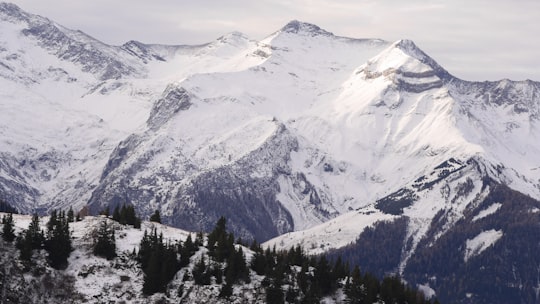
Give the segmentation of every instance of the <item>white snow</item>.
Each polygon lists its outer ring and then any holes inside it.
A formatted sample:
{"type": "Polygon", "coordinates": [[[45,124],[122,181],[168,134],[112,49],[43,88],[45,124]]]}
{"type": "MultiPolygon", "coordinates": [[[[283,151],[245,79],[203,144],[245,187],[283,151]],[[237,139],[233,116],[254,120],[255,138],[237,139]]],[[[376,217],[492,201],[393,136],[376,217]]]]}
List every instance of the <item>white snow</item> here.
{"type": "Polygon", "coordinates": [[[263,243],[264,247],[280,249],[289,249],[300,244],[307,254],[319,254],[329,250],[342,247],[349,244],[357,238],[365,228],[370,226],[379,221],[392,220],[394,216],[383,213],[373,208],[368,207],[354,212],[350,212],[330,220],[322,224],[306,230],[287,233],[263,243]]]}
{"type": "Polygon", "coordinates": [[[494,203],[485,209],[480,211],[477,215],[473,217],[472,221],[476,221],[485,217],[498,211],[502,206],[502,204],[500,203],[494,203]]]}
{"type": "Polygon", "coordinates": [[[470,258],[480,254],[482,252],[494,244],[498,240],[503,236],[503,232],[500,230],[496,230],[492,229],[490,230],[484,231],[479,234],[472,239],[467,239],[466,244],[464,255],[464,261],[467,262],[470,258]]]}
{"type": "Polygon", "coordinates": [[[422,292],[428,300],[436,296],[436,292],[428,285],[430,284],[418,284],[418,290],[422,292]]]}

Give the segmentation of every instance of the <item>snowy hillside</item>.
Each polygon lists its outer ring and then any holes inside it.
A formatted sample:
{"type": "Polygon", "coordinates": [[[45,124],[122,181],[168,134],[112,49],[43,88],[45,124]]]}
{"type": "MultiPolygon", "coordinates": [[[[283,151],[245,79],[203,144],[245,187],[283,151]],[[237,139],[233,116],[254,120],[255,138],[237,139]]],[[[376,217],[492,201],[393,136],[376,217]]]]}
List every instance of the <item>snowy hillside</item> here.
{"type": "MultiPolygon", "coordinates": [[[[5,265],[9,264],[8,274],[2,271],[2,275],[11,275],[11,286],[2,285],[3,288],[9,288],[9,294],[14,295],[21,291],[24,292],[26,285],[34,287],[17,301],[27,300],[33,303],[56,303],[62,299],[76,303],[97,303],[125,301],[131,303],[144,303],[161,299],[167,303],[179,301],[186,301],[190,303],[196,303],[203,298],[207,300],[220,301],[214,291],[218,289],[219,285],[209,286],[198,286],[182,278],[194,267],[195,262],[178,272],[170,284],[170,295],[158,294],[149,297],[142,294],[144,273],[132,253],[135,249],[137,253],[145,230],[149,232],[156,228],[158,234],[162,233],[165,241],[173,243],[178,241],[185,242],[190,233],[185,231],[151,222],[143,222],[141,229],[137,229],[119,224],[103,217],[86,217],[84,220],[70,224],[74,250],[68,259],[69,265],[67,269],[58,271],[50,268],[44,258],[46,254],[42,251],[34,254],[37,264],[33,267],[40,268],[41,273],[19,273],[23,267],[23,263],[19,260],[17,251],[13,251],[14,246],[3,242],[2,259],[5,265]],[[114,227],[116,238],[117,258],[110,260],[95,256],[92,252],[93,245],[100,225],[104,220],[114,227]],[[185,293],[177,294],[176,290],[180,285],[185,286],[185,293]],[[41,294],[33,292],[42,288],[46,288],[48,283],[50,288],[41,294]],[[5,262],[10,255],[14,261],[5,262]]],[[[232,295],[246,300],[257,301],[257,295],[253,294],[260,287],[260,278],[255,275],[252,284],[236,287],[232,295]],[[252,293],[248,297],[244,292],[252,293]]],[[[32,217],[23,215],[14,215],[15,230],[17,234],[28,227],[32,217]]],[[[199,250],[191,260],[196,261],[200,255],[205,254],[204,250],[199,250]]],[[[42,229],[46,231],[45,225],[47,218],[41,219],[42,229]]],[[[191,237],[195,240],[195,233],[191,233],[191,237]]],[[[244,248],[249,255],[249,249],[244,248]]]]}
{"type": "Polygon", "coordinates": [[[94,217],[89,216],[79,221],[67,222],[72,249],[67,260],[67,265],[59,269],[51,267],[50,235],[50,222],[55,216],[57,221],[63,221],[65,216],[56,214],[38,220],[30,215],[15,215],[7,221],[8,214],[2,213],[2,220],[14,223],[14,232],[17,238],[14,242],[6,239],[6,225],[4,221],[0,241],[0,260],[3,265],[0,269],[0,302],[5,303],[226,303],[277,303],[282,302],[337,303],[362,298],[388,302],[392,299],[409,303],[432,303],[423,294],[406,286],[396,278],[388,278],[380,283],[375,277],[346,269],[342,263],[329,261],[322,257],[318,259],[310,258],[297,249],[286,252],[264,251],[255,242],[250,248],[234,243],[234,236],[226,232],[226,219],[220,219],[211,233],[207,235],[191,233],[154,222],[143,222],[140,228],[122,224],[104,216],[94,217]],[[46,240],[41,248],[33,250],[28,258],[23,257],[23,248],[32,226],[37,221],[36,231],[45,231],[46,240]],[[107,258],[96,254],[96,248],[105,235],[115,244],[114,255],[107,258]],[[161,281],[164,273],[172,274],[165,282],[161,281]],[[364,287],[362,279],[370,282],[369,288],[364,287]],[[164,255],[164,252],[174,252],[173,256],[164,255]],[[160,290],[151,289],[163,285],[160,290]]]}

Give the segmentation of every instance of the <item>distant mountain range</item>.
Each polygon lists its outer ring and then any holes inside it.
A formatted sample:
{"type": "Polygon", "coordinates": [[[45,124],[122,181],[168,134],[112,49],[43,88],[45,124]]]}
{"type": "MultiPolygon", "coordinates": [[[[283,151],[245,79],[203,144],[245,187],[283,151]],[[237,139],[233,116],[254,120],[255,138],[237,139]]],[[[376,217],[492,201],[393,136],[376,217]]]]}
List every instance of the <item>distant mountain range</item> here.
{"type": "Polygon", "coordinates": [[[236,235],[284,249],[301,243],[309,253],[343,254],[360,263],[364,269],[381,274],[394,273],[451,303],[538,303],[540,286],[540,82],[528,81],[469,82],[454,77],[409,40],[356,39],[337,36],[311,24],[293,21],[259,42],[234,31],[202,46],[152,45],[131,41],[121,46],[109,46],[79,31],[70,30],[46,18],[28,13],[12,4],[0,3],[0,199],[23,213],[46,213],[53,209],[86,209],[93,214],[128,202],[145,217],[160,209],[164,223],[191,231],[208,231],[220,216],[225,216],[236,235]]]}

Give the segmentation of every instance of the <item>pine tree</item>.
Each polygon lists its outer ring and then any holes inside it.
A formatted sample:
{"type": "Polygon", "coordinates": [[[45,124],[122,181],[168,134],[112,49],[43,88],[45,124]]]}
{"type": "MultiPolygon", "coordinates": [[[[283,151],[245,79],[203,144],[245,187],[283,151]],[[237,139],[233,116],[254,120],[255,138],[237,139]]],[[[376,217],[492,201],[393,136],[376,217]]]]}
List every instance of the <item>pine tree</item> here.
{"type": "Polygon", "coordinates": [[[266,303],[274,303],[278,304],[280,303],[284,303],[284,296],[283,291],[280,285],[279,285],[274,282],[272,282],[266,289],[266,303]]]}
{"type": "Polygon", "coordinates": [[[180,249],[180,267],[184,267],[188,265],[190,261],[190,259],[198,249],[196,245],[192,242],[191,234],[189,234],[186,240],[183,245],[180,249]]]}
{"type": "Polygon", "coordinates": [[[267,269],[266,259],[262,250],[257,250],[259,251],[255,251],[255,253],[251,260],[250,265],[251,269],[252,269],[259,275],[264,275],[267,269]]]}
{"type": "Polygon", "coordinates": [[[13,208],[11,205],[4,201],[0,199],[0,212],[9,213],[18,214],[18,213],[17,209],[13,208]]]}
{"type": "Polygon", "coordinates": [[[216,244],[217,243],[221,240],[225,240],[227,237],[226,224],[226,220],[224,217],[220,217],[211,233],[208,236],[208,240],[207,247],[212,255],[215,250],[216,244]]]}
{"type": "Polygon", "coordinates": [[[218,296],[221,298],[227,298],[232,295],[232,285],[228,283],[227,283],[223,285],[218,296]]]}
{"type": "Polygon", "coordinates": [[[327,295],[334,289],[334,285],[331,279],[330,268],[327,260],[324,255],[320,257],[315,269],[314,275],[314,279],[319,291],[320,291],[323,296],[327,295]]]}
{"type": "Polygon", "coordinates": [[[143,292],[148,295],[158,292],[165,292],[168,284],[180,268],[180,264],[177,258],[177,246],[172,245],[170,242],[165,245],[163,241],[163,236],[161,233],[158,237],[155,227],[149,235],[145,229],[143,237],[140,244],[140,248],[138,256],[144,275],[143,292]]]}
{"type": "Polygon", "coordinates": [[[347,303],[351,303],[354,304],[359,303],[363,303],[366,296],[365,286],[362,284],[362,280],[360,274],[359,266],[355,266],[350,277],[347,280],[345,288],[345,293],[347,297],[347,303]]]}
{"type": "Polygon", "coordinates": [[[225,277],[227,284],[233,285],[234,284],[241,280],[241,281],[248,282],[249,280],[249,271],[246,264],[245,258],[243,254],[241,246],[238,251],[233,249],[233,253],[228,256],[227,261],[227,265],[225,269],[225,277]]]}
{"type": "Polygon", "coordinates": [[[25,230],[17,237],[16,246],[19,249],[20,253],[20,259],[24,261],[30,261],[32,256],[32,240],[29,234],[29,230],[25,230]]]}
{"type": "Polygon", "coordinates": [[[43,246],[45,239],[44,234],[40,227],[40,220],[38,214],[33,214],[31,222],[27,231],[26,230],[28,239],[29,238],[31,246],[31,249],[41,249],[43,246]]]}
{"type": "Polygon", "coordinates": [[[160,254],[158,250],[154,249],[150,254],[148,264],[144,271],[143,294],[150,295],[160,291],[160,286],[161,280],[160,273],[161,269],[160,260],[160,254]]]}
{"type": "Polygon", "coordinates": [[[3,228],[2,231],[2,236],[5,242],[13,242],[15,238],[13,217],[12,212],[8,214],[3,216],[2,219],[3,228]]]}
{"type": "Polygon", "coordinates": [[[112,219],[117,222],[122,223],[120,222],[121,218],[120,209],[118,205],[114,208],[113,215],[112,219]]]}
{"type": "Polygon", "coordinates": [[[198,247],[196,248],[203,246],[204,242],[204,235],[202,231],[199,231],[196,235],[194,242],[193,242],[195,247],[198,247]]]}
{"type": "Polygon", "coordinates": [[[47,224],[47,238],[45,241],[45,248],[49,254],[48,259],[51,266],[56,269],[64,269],[67,265],[67,260],[72,250],[71,241],[71,237],[69,229],[69,224],[64,212],[61,212],[59,216],[56,211],[53,211],[47,224]]]}
{"type": "Polygon", "coordinates": [[[44,239],[44,235],[42,230],[40,229],[39,218],[37,214],[34,214],[27,230],[24,230],[17,238],[16,246],[20,251],[20,258],[25,261],[31,261],[32,253],[34,249],[40,249],[43,247],[44,239]]]}
{"type": "Polygon", "coordinates": [[[154,222],[161,223],[161,219],[159,210],[155,210],[154,214],[149,218],[150,222],[154,222]]]}
{"type": "Polygon", "coordinates": [[[210,280],[210,276],[207,265],[206,264],[204,256],[201,256],[200,260],[194,265],[192,272],[193,277],[195,284],[200,285],[209,285],[211,281],[210,280]]]}
{"type": "Polygon", "coordinates": [[[113,213],[113,219],[119,222],[120,224],[125,225],[131,225],[135,228],[139,229],[141,226],[141,220],[136,214],[134,207],[131,205],[126,205],[124,204],[121,209],[117,212],[117,206],[115,209],[113,213]]]}
{"type": "Polygon", "coordinates": [[[71,206],[70,206],[69,210],[67,214],[67,218],[68,222],[74,222],[74,212],[71,206]]]}
{"type": "Polygon", "coordinates": [[[93,253],[97,256],[100,256],[110,260],[116,257],[116,250],[115,235],[114,230],[112,226],[108,224],[107,220],[103,220],[100,224],[99,228],[96,232],[96,238],[94,241],[93,253]]]}

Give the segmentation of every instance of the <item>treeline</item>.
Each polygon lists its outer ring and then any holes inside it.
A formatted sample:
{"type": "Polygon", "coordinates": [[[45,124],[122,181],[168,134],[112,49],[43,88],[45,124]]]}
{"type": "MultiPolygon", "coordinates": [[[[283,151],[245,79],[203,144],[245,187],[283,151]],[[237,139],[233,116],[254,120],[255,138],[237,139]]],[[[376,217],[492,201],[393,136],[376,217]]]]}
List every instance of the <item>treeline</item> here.
{"type": "MultiPolygon", "coordinates": [[[[123,225],[130,225],[138,229],[141,227],[141,219],[137,215],[135,209],[133,205],[129,205],[123,204],[122,207],[116,206],[112,214],[112,219],[117,222],[123,225]]],[[[100,212],[100,215],[103,215],[107,217],[111,217],[109,206],[106,209],[100,212]]]]}
{"type": "Polygon", "coordinates": [[[381,280],[388,275],[396,272],[401,259],[401,252],[404,245],[402,241],[406,239],[408,217],[401,217],[391,221],[379,221],[372,226],[366,227],[356,240],[350,244],[341,248],[328,251],[326,255],[330,259],[335,260],[340,258],[352,265],[357,265],[362,269],[367,270],[381,280]]]}
{"type": "MultiPolygon", "coordinates": [[[[205,285],[216,284],[221,285],[219,295],[223,298],[231,297],[234,284],[246,284],[251,282],[250,271],[264,277],[261,284],[265,291],[267,303],[319,303],[324,297],[335,295],[340,288],[344,292],[347,303],[374,303],[381,300],[387,303],[432,303],[419,291],[408,287],[397,277],[386,277],[381,281],[375,276],[367,273],[362,274],[357,266],[352,271],[350,266],[339,258],[332,262],[324,256],[316,257],[306,255],[300,246],[284,251],[278,251],[268,248],[264,249],[254,241],[250,247],[254,254],[249,262],[246,258],[241,245],[236,242],[233,234],[227,232],[225,218],[220,218],[205,242],[200,233],[194,242],[190,235],[186,241],[173,244],[164,241],[162,236],[154,230],[150,233],[145,232],[137,257],[145,274],[143,292],[147,294],[167,291],[168,284],[179,270],[188,265],[191,257],[201,248],[206,248],[194,263],[191,272],[186,268],[183,281],[192,280],[195,285],[205,285]],[[174,256],[181,256],[176,260],[174,256]]],[[[184,283],[177,290],[179,298],[184,294],[184,283]]]]}
{"type": "Polygon", "coordinates": [[[19,212],[9,204],[6,202],[0,199],[0,212],[7,213],[16,214],[19,212]]]}

